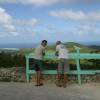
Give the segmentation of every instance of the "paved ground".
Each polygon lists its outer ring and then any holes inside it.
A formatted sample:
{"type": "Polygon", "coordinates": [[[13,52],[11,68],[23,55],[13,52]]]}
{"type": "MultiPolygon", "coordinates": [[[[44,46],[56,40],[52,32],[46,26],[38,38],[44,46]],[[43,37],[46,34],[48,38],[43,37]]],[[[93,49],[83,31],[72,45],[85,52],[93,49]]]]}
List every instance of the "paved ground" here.
{"type": "Polygon", "coordinates": [[[30,84],[24,83],[0,83],[0,100],[100,100],[100,83],[85,84],[81,86],[79,86],[76,84],[68,85],[68,87],[66,88],[59,88],[57,87],[53,84],[45,84],[45,86],[41,87],[35,87],[31,82],[30,84]]]}

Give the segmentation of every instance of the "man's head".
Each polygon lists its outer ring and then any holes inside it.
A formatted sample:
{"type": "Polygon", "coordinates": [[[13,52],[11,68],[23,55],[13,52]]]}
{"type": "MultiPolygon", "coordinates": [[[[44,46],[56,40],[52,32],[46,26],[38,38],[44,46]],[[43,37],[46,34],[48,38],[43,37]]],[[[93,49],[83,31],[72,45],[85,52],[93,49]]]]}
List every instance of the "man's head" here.
{"type": "Polygon", "coordinates": [[[61,44],[61,41],[57,41],[56,44],[57,45],[61,44]]]}
{"type": "Polygon", "coordinates": [[[45,47],[47,44],[47,40],[42,40],[41,45],[43,45],[45,47]]]}

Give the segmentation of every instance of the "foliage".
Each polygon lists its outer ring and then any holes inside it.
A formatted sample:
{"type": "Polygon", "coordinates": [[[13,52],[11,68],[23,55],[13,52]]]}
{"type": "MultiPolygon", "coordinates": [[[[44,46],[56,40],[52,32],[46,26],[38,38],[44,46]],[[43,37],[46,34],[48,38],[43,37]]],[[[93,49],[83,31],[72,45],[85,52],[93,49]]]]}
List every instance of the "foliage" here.
{"type": "Polygon", "coordinates": [[[15,54],[9,53],[2,51],[0,54],[0,67],[16,67],[25,66],[25,57],[24,56],[19,54],[15,54]]]}
{"type": "MultiPolygon", "coordinates": [[[[34,52],[34,48],[28,48],[26,49],[20,49],[19,51],[15,52],[11,51],[13,52],[1,51],[0,54],[0,67],[16,67],[25,66],[25,56],[26,54],[30,54],[30,53],[34,52]]],[[[75,46],[77,46],[81,48],[80,51],[82,53],[100,53],[100,50],[96,50],[85,46],[77,43],[71,42],[67,42],[69,43],[64,43],[69,51],[69,53],[72,52],[76,52],[75,46]]],[[[100,67],[100,60],[92,59],[90,60],[81,60],[80,63],[81,61],[81,66],[85,67],[88,66],[94,66],[96,69],[99,65],[100,67]]],[[[44,64],[47,66],[57,66],[58,62],[58,60],[56,59],[45,59],[44,64]]],[[[48,50],[47,54],[51,53],[55,53],[55,45],[51,45],[47,47],[47,52],[48,50]]],[[[70,60],[69,63],[70,65],[76,67],[75,62],[76,61],[70,60]]]]}

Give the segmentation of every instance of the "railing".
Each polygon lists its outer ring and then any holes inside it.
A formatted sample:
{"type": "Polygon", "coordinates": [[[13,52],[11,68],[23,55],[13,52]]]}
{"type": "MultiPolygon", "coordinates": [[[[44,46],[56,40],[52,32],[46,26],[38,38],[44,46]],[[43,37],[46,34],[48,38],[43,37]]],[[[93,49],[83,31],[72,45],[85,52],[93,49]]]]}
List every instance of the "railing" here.
{"type": "MultiPolygon", "coordinates": [[[[80,59],[100,59],[100,54],[96,54],[84,53],[80,53],[80,48],[77,47],[76,49],[76,53],[70,53],[69,55],[69,59],[74,59],[76,61],[76,65],[77,69],[75,70],[70,70],[69,69],[68,74],[73,74],[77,75],[78,79],[78,83],[81,84],[82,82],[81,75],[84,74],[88,74],[92,75],[98,73],[100,73],[100,70],[81,70],[80,65],[80,59]]],[[[32,53],[28,54],[30,55],[26,55],[26,81],[29,82],[29,78],[30,74],[35,74],[35,71],[34,70],[30,70],[29,67],[30,66],[29,63],[29,59],[34,57],[34,54],[32,53]]],[[[56,57],[54,53],[47,53],[45,57],[45,59],[56,59],[56,57]]],[[[57,71],[55,70],[45,70],[44,69],[43,74],[57,74],[57,71]]]]}

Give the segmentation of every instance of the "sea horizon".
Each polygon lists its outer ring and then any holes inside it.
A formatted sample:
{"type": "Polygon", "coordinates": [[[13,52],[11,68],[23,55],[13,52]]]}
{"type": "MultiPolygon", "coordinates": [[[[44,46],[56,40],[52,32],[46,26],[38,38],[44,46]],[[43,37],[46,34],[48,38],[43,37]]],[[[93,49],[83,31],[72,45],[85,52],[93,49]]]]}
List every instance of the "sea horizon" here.
{"type": "MultiPolygon", "coordinates": [[[[37,46],[38,45],[40,44],[38,43],[4,43],[0,44],[0,46],[1,50],[3,48],[7,49],[8,48],[15,48],[13,49],[18,48],[20,48],[18,49],[23,48],[33,48],[37,46]]],[[[100,42],[75,42],[73,43],[78,43],[83,45],[90,46],[91,45],[100,46],[100,42]]],[[[52,45],[56,43],[50,43],[47,45],[52,45]]]]}

